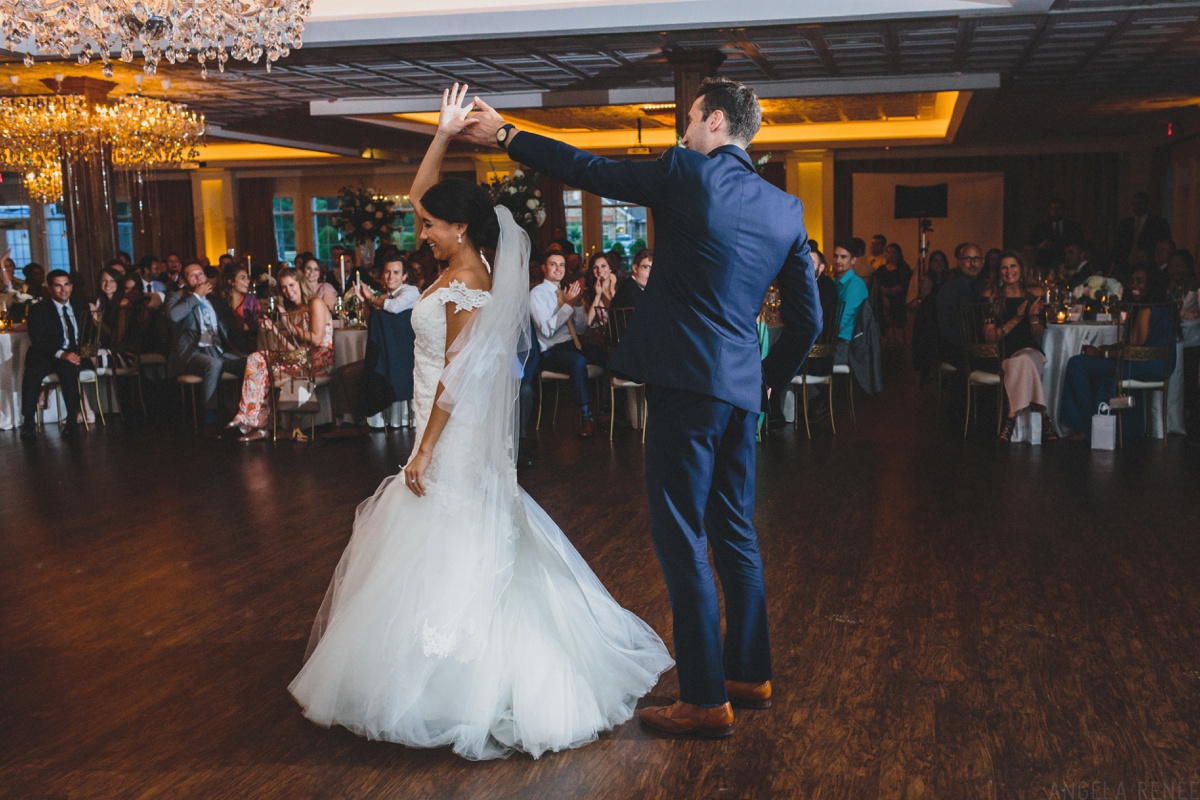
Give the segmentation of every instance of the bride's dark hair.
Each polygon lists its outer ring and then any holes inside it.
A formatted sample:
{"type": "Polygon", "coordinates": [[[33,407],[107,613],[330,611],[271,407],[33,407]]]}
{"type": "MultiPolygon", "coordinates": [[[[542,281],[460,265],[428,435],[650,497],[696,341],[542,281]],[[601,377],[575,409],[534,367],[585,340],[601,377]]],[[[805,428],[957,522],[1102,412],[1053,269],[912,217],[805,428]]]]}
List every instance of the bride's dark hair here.
{"type": "Polygon", "coordinates": [[[463,223],[467,225],[467,234],[476,248],[492,250],[496,247],[500,230],[492,201],[486,192],[476,184],[461,178],[448,178],[431,187],[419,201],[429,215],[449,223],[463,223]]]}

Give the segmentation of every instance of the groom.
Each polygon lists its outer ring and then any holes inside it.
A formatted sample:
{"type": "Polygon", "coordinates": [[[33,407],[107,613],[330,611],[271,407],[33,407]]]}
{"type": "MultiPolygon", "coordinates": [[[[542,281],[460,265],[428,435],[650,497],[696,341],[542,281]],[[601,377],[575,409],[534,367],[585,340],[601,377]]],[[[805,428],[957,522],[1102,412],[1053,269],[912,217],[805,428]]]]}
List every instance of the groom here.
{"type": "Polygon", "coordinates": [[[514,127],[481,100],[463,137],[476,144],[500,146],[515,160],[594,194],[650,207],[655,221],[655,269],[609,367],[647,384],[648,417],[645,463],[652,538],[665,578],[672,608],[680,697],[673,705],[641,709],[638,716],[647,725],[669,733],[721,737],[733,732],[732,702],[760,709],[771,706],[771,673],[767,611],[761,559],[753,525],[756,423],[764,395],[756,320],[766,292],[777,275],[785,293],[784,316],[787,365],[774,358],[772,372],[784,376],[783,385],[796,373],[821,328],[820,309],[800,201],[760,179],[745,151],[762,123],[759,102],[752,88],[722,78],[704,81],[690,110],[682,147],[671,147],[656,161],[612,161],[514,127]],[[725,599],[727,632],[722,644],[718,596],[707,553],[710,545],[725,599]]]}

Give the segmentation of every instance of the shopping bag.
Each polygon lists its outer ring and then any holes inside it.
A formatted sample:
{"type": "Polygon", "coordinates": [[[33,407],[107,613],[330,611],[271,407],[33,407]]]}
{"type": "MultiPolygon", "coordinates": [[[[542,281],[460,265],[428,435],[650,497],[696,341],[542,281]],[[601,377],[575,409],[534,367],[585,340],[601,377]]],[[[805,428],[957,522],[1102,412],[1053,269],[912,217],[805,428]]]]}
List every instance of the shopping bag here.
{"type": "Polygon", "coordinates": [[[1117,417],[1112,413],[1108,403],[1101,403],[1097,413],[1092,417],[1091,449],[1114,450],[1116,445],[1116,429],[1117,417]]]}

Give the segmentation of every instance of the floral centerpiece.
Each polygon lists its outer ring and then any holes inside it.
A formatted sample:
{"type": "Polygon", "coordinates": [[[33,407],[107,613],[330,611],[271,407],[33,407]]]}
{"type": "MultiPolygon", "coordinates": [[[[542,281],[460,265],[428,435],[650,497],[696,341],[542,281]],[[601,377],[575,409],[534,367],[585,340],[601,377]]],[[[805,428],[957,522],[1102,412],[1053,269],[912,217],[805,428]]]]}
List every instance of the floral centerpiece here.
{"type": "Polygon", "coordinates": [[[484,187],[489,193],[494,204],[504,206],[512,212],[515,221],[525,229],[532,241],[537,241],[537,235],[546,218],[546,211],[540,190],[535,187],[536,173],[528,173],[518,168],[509,176],[502,177],[494,176],[484,187]]]}
{"type": "Polygon", "coordinates": [[[358,245],[360,252],[360,262],[365,267],[369,267],[374,254],[374,243],[381,239],[388,239],[397,227],[403,213],[394,208],[392,200],[386,197],[377,196],[374,189],[360,185],[357,189],[352,187],[343,187],[340,191],[338,214],[332,218],[332,223],[343,239],[358,245]]]}
{"type": "Polygon", "coordinates": [[[6,325],[17,325],[22,324],[26,321],[29,309],[41,298],[36,298],[32,295],[21,291],[17,291],[9,293],[0,293],[0,305],[5,306],[4,317],[6,325]]]}
{"type": "Polygon", "coordinates": [[[1088,277],[1087,282],[1073,288],[1073,294],[1076,299],[1081,299],[1085,298],[1097,301],[1102,301],[1106,298],[1110,301],[1120,300],[1123,294],[1123,286],[1118,280],[1098,275],[1088,277]]]}
{"type": "Polygon", "coordinates": [[[1108,314],[1110,310],[1110,304],[1119,301],[1123,294],[1123,287],[1121,283],[1111,278],[1097,275],[1091,277],[1083,284],[1074,288],[1072,294],[1078,300],[1082,300],[1084,305],[1083,315],[1085,319],[1096,319],[1098,314],[1108,314]]]}

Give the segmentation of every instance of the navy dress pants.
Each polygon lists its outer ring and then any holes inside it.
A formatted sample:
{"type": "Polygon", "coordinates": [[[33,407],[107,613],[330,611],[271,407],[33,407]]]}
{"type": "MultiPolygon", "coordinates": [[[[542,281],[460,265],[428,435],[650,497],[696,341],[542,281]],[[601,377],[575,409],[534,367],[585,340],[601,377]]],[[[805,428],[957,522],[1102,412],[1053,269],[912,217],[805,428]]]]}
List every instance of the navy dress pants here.
{"type": "Polygon", "coordinates": [[[663,570],[672,609],[675,652],[681,701],[712,708],[726,702],[725,680],[760,682],[771,679],[767,610],[761,556],[752,522],[755,491],[755,436],[758,415],[709,396],[651,385],[647,387],[646,473],[650,526],[655,550],[663,570]],[[725,600],[726,632],[723,644],[716,586],[708,556],[709,546],[725,600]]]}

